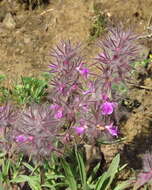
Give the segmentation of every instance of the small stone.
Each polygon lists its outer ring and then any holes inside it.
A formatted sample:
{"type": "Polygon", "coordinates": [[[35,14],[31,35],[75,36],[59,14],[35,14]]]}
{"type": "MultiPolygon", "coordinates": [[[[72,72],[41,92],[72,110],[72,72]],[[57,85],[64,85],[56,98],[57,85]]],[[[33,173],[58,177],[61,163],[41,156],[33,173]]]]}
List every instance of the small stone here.
{"type": "Polygon", "coordinates": [[[29,36],[25,35],[24,38],[24,42],[25,44],[29,44],[31,42],[31,38],[29,36]]]}
{"type": "Polygon", "coordinates": [[[3,21],[3,25],[8,29],[15,29],[16,25],[15,19],[14,21],[12,14],[11,16],[11,13],[7,13],[3,21]]]}

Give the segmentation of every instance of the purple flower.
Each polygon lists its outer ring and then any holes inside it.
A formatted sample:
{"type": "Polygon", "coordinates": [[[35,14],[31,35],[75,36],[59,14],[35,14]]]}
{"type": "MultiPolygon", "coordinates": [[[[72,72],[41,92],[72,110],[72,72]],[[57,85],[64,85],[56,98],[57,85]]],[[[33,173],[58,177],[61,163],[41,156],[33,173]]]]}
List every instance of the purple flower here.
{"type": "Polygon", "coordinates": [[[75,128],[75,133],[79,136],[84,133],[85,129],[84,127],[75,127],[74,130],[75,128]]]}
{"type": "Polygon", "coordinates": [[[55,113],[54,118],[57,119],[61,119],[63,116],[63,111],[61,110],[59,110],[55,113]]]}
{"type": "Polygon", "coordinates": [[[113,126],[113,123],[109,124],[111,125],[106,125],[105,127],[112,136],[118,136],[118,131],[117,126],[113,126]]]}
{"type": "Polygon", "coordinates": [[[18,147],[20,151],[26,153],[24,154],[36,156],[36,159],[40,159],[45,157],[46,156],[50,155],[51,151],[53,150],[48,147],[52,146],[56,146],[55,142],[57,141],[57,136],[60,124],[62,127],[62,125],[61,121],[59,124],[59,120],[54,118],[55,110],[51,110],[47,104],[40,105],[36,104],[34,104],[26,108],[19,114],[14,126],[13,136],[16,136],[13,140],[17,142],[17,143],[21,143],[21,146],[18,147]]]}
{"type": "Polygon", "coordinates": [[[88,69],[84,67],[79,67],[81,68],[78,67],[76,68],[79,73],[86,78],[88,77],[89,71],[88,69]]]}
{"type": "Polygon", "coordinates": [[[89,71],[87,68],[81,68],[79,72],[80,72],[80,74],[84,76],[86,79],[88,77],[89,71]]]}
{"type": "Polygon", "coordinates": [[[28,139],[28,141],[32,142],[34,138],[33,136],[29,136],[28,139]]]}
{"type": "Polygon", "coordinates": [[[104,102],[105,101],[109,100],[109,98],[106,94],[102,94],[101,98],[104,102]]]}
{"type": "Polygon", "coordinates": [[[113,113],[114,103],[106,101],[106,102],[103,103],[100,108],[101,108],[101,111],[103,115],[111,115],[113,113]]]}
{"type": "Polygon", "coordinates": [[[102,93],[103,91],[106,93],[111,92],[113,84],[118,84],[125,83],[126,80],[130,80],[131,69],[132,69],[131,63],[137,58],[138,52],[138,47],[135,41],[138,39],[138,36],[134,35],[130,30],[126,31],[123,30],[123,28],[109,28],[109,33],[105,39],[98,42],[99,47],[102,49],[102,53],[99,53],[97,59],[96,57],[97,63],[98,63],[97,68],[101,70],[101,74],[98,79],[100,86],[102,86],[102,93]],[[102,80],[102,84],[101,83],[102,80]]]}
{"type": "Polygon", "coordinates": [[[59,93],[63,93],[64,91],[65,85],[61,83],[58,83],[57,86],[57,90],[59,93]]]}
{"type": "Polygon", "coordinates": [[[81,60],[82,58],[78,55],[78,51],[80,47],[80,45],[73,46],[70,41],[62,41],[54,50],[53,48],[50,54],[53,59],[50,62],[50,66],[49,64],[50,71],[48,71],[52,73],[58,72],[58,74],[64,73],[65,75],[68,71],[68,73],[74,70],[81,64],[81,60]]]}
{"type": "Polygon", "coordinates": [[[52,104],[49,108],[53,110],[56,110],[60,108],[61,107],[57,104],[52,104]]]}
{"type": "Polygon", "coordinates": [[[15,137],[15,141],[18,143],[22,143],[27,141],[28,138],[26,136],[22,135],[19,135],[15,137]]]}
{"type": "Polygon", "coordinates": [[[80,136],[81,135],[84,133],[87,127],[86,125],[79,125],[81,126],[73,127],[75,131],[76,135],[80,136]]]}
{"type": "Polygon", "coordinates": [[[78,86],[76,85],[78,84],[74,84],[71,86],[71,90],[76,90],[78,86]]]}
{"type": "Polygon", "coordinates": [[[55,111],[54,117],[55,119],[59,119],[63,117],[63,112],[62,107],[57,104],[53,104],[50,106],[50,110],[51,109],[55,111]]]}
{"type": "Polygon", "coordinates": [[[82,65],[86,64],[82,62],[83,63],[79,63],[81,64],[77,67],[76,68],[76,69],[80,74],[86,78],[88,77],[89,71],[88,69],[82,66],[82,65]]]}

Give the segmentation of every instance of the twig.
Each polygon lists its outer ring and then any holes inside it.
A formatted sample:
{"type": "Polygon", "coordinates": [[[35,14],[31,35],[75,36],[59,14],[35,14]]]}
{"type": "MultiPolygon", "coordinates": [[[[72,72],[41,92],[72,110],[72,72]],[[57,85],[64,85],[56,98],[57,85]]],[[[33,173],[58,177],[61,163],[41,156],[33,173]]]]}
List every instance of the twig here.
{"type": "Polygon", "coordinates": [[[50,8],[52,9],[49,9],[45,11],[44,11],[40,14],[41,16],[45,14],[54,10],[55,9],[50,8]]]}
{"type": "Polygon", "coordinates": [[[152,13],[150,17],[147,25],[148,25],[147,28],[147,29],[151,30],[151,26],[150,28],[152,19],[152,13]]]}
{"type": "Polygon", "coordinates": [[[151,34],[143,35],[144,36],[139,36],[138,39],[149,38],[151,38],[152,36],[152,32],[151,34]]]}
{"type": "Polygon", "coordinates": [[[128,82],[130,86],[131,85],[135,87],[148,90],[152,90],[152,87],[140,85],[128,82]]]}

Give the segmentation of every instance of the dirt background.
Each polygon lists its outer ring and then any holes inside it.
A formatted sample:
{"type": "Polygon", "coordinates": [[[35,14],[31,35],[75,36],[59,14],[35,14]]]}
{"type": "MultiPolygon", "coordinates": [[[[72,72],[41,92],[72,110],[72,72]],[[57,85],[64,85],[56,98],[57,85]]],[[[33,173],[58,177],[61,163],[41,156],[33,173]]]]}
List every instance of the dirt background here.
{"type": "MultiPolygon", "coordinates": [[[[42,5],[32,10],[28,10],[27,4],[20,4],[15,0],[1,0],[0,3],[0,74],[7,74],[9,83],[14,77],[15,79],[21,75],[32,76],[40,75],[43,71],[47,70],[47,66],[50,58],[49,55],[50,49],[56,45],[61,40],[65,40],[69,39],[73,42],[81,42],[85,49],[84,52],[88,57],[90,59],[97,55],[98,50],[94,43],[96,40],[90,40],[90,32],[93,26],[94,19],[96,19],[96,14],[94,7],[96,6],[101,15],[105,16],[107,26],[121,24],[122,22],[124,26],[133,28],[135,32],[141,36],[146,36],[138,42],[142,45],[142,49],[145,53],[143,59],[147,57],[150,50],[152,50],[152,38],[151,36],[152,30],[147,30],[147,26],[151,26],[151,23],[148,25],[152,12],[152,0],[67,0],[51,0],[48,5],[42,5]]],[[[122,144],[103,147],[105,154],[107,160],[113,156],[117,151],[121,152],[123,160],[128,162],[130,167],[136,169],[140,169],[141,165],[140,156],[147,150],[151,150],[152,138],[152,89],[152,67],[150,62],[149,65],[142,69],[138,75],[136,83],[140,86],[144,86],[137,88],[133,87],[130,91],[129,98],[133,102],[137,99],[139,106],[133,105],[131,110],[130,110],[121,124],[121,132],[127,139],[122,144]]]]}

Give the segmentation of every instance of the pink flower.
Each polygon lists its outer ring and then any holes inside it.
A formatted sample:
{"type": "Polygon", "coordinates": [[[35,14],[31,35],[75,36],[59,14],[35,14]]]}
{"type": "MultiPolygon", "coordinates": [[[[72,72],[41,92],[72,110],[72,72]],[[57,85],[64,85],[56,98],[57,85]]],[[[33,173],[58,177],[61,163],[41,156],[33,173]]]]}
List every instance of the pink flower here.
{"type": "Polygon", "coordinates": [[[102,94],[101,97],[101,98],[105,103],[105,101],[109,100],[109,98],[106,94],[102,94]]]}
{"type": "Polygon", "coordinates": [[[89,71],[87,68],[81,68],[79,71],[80,74],[86,78],[88,77],[89,71]]]}
{"type": "Polygon", "coordinates": [[[113,110],[114,106],[114,103],[106,101],[101,105],[100,109],[101,107],[101,111],[103,115],[111,115],[112,114],[114,109],[113,110]]]}
{"type": "Polygon", "coordinates": [[[77,84],[73,84],[71,87],[71,90],[76,90],[77,88],[77,84]]]}
{"type": "Polygon", "coordinates": [[[112,136],[118,136],[118,130],[117,126],[113,126],[113,123],[112,123],[109,125],[105,126],[105,127],[112,136]]]}
{"type": "Polygon", "coordinates": [[[101,53],[100,55],[102,58],[106,58],[105,53],[101,53]]]}
{"type": "Polygon", "coordinates": [[[53,110],[57,110],[60,106],[57,104],[52,104],[49,108],[53,110]]]}
{"type": "Polygon", "coordinates": [[[27,141],[27,137],[24,136],[24,135],[20,135],[15,137],[15,141],[18,143],[22,143],[26,141],[27,141]]]}
{"type": "Polygon", "coordinates": [[[31,143],[32,142],[34,138],[33,136],[29,136],[28,139],[31,143]]]}
{"type": "Polygon", "coordinates": [[[69,65],[69,61],[65,60],[64,62],[63,60],[63,64],[67,65],[68,63],[69,65]]]}
{"type": "Polygon", "coordinates": [[[87,68],[81,66],[85,64],[86,63],[81,63],[76,69],[80,74],[86,78],[88,77],[89,71],[87,68]]]}
{"type": "Polygon", "coordinates": [[[80,136],[81,135],[86,131],[84,130],[88,127],[86,125],[82,125],[82,126],[73,127],[75,131],[76,135],[80,136]]]}
{"type": "Polygon", "coordinates": [[[54,118],[57,119],[61,119],[63,116],[63,111],[61,110],[59,110],[55,113],[54,118]]]}
{"type": "Polygon", "coordinates": [[[62,107],[57,104],[53,104],[50,106],[50,110],[51,109],[55,111],[54,117],[55,119],[59,119],[63,117],[63,114],[62,107]]]}
{"type": "Polygon", "coordinates": [[[61,93],[63,93],[65,87],[64,84],[60,83],[59,85],[58,83],[58,91],[61,93]]]}
{"type": "Polygon", "coordinates": [[[85,129],[84,127],[75,127],[75,133],[79,136],[84,133],[85,129]]]}
{"type": "Polygon", "coordinates": [[[53,68],[54,69],[58,66],[54,65],[49,65],[48,67],[52,69],[53,68]]]}

